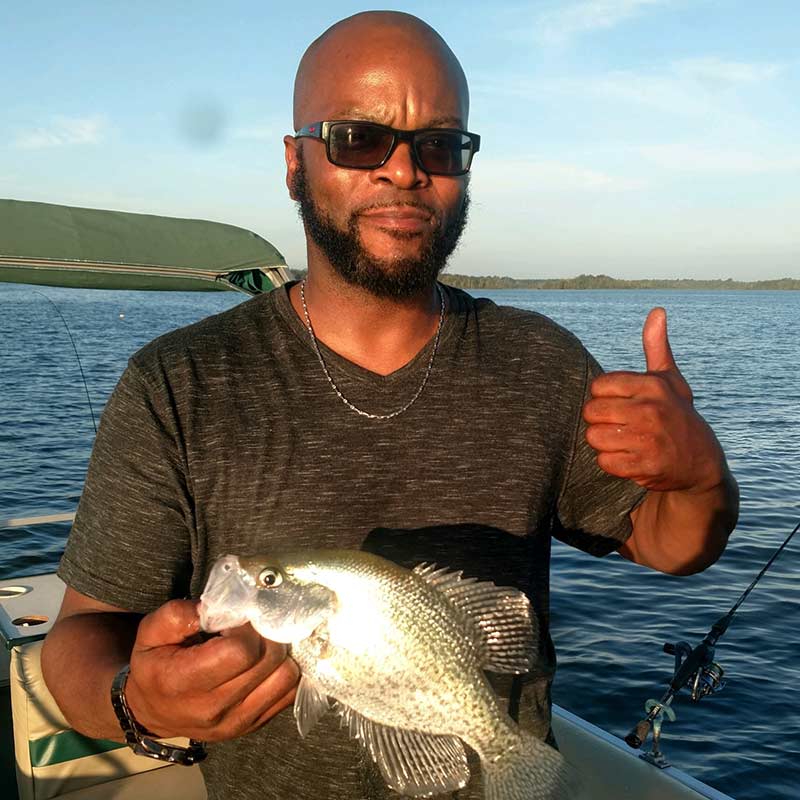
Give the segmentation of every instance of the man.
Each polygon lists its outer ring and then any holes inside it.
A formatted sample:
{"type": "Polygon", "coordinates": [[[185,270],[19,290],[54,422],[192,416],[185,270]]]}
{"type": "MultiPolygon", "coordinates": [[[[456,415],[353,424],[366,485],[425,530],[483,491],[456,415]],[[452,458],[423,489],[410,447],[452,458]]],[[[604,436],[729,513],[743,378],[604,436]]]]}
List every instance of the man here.
{"type": "MultiPolygon", "coordinates": [[[[108,695],[116,674],[130,661],[125,695],[134,720],[160,737],[183,735],[211,743],[204,771],[210,797],[381,797],[386,793],[369,760],[330,714],[301,742],[289,709],[299,672],[283,648],[242,629],[201,642],[195,601],[201,589],[216,556],[302,547],[364,547],[410,564],[427,559],[528,591],[541,633],[536,663],[524,681],[496,681],[498,693],[512,702],[523,725],[545,739],[549,733],[549,688],[555,664],[547,628],[549,552],[552,535],[600,556],[615,550],[634,561],[672,574],[698,571],[717,560],[737,519],[737,490],[714,434],[693,408],[691,392],[671,357],[663,310],[652,311],[643,328],[647,373],[601,373],[574,337],[538,315],[502,308],[437,285],[435,278],[458,241],[468,207],[468,169],[480,139],[468,132],[469,92],[460,64],[439,35],[413,16],[371,11],[339,22],[312,44],[301,61],[294,91],[294,136],[286,136],[287,184],[302,213],[308,244],[308,279],[161,338],[135,355],[106,408],[77,518],[60,570],[68,586],[61,614],[46,643],[43,660],[48,685],[74,727],[95,737],[121,737],[108,695]]],[[[459,797],[477,797],[477,777],[459,797]]]]}

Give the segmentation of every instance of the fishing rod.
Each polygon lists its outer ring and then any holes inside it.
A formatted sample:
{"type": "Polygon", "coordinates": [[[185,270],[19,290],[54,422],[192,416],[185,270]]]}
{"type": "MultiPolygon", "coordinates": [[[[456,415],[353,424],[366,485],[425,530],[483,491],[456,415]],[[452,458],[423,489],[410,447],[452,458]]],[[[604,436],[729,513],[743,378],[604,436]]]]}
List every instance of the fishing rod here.
{"type": "Polygon", "coordinates": [[[60,318],[65,328],[73,348],[82,380],[93,426],[96,436],[97,432],[96,416],[95,416],[87,383],[79,353],[70,329],[65,318],[60,309],[53,299],[43,292],[32,288],[30,291],[43,297],[51,304],[60,318]]]}
{"type": "MultiPolygon", "coordinates": [[[[7,518],[0,518],[0,529],[13,528],[60,522],[72,522],[76,516],[74,511],[31,516],[14,516],[7,518]]],[[[95,434],[97,434],[97,423],[86,378],[77,346],[67,321],[60,309],[53,299],[44,292],[34,289],[29,289],[33,293],[42,296],[51,304],[63,323],[75,354],[95,434]]],[[[71,496],[67,499],[74,499],[75,496],[71,496]]]]}
{"type": "Polygon", "coordinates": [[[800,529],[800,521],[798,523],[727,613],[717,620],[701,642],[694,649],[688,642],[664,643],[663,651],[675,657],[674,673],[667,689],[659,700],[649,699],[645,705],[647,714],[625,737],[626,744],[638,750],[653,731],[653,750],[641,757],[662,768],[670,765],[659,750],[660,727],[665,718],[674,721],[676,715],[671,707],[672,700],[684,688],[689,688],[692,701],[698,702],[705,697],[717,693],[725,686],[723,667],[714,660],[716,644],[727,630],[736,612],[768,570],[800,529]]]}

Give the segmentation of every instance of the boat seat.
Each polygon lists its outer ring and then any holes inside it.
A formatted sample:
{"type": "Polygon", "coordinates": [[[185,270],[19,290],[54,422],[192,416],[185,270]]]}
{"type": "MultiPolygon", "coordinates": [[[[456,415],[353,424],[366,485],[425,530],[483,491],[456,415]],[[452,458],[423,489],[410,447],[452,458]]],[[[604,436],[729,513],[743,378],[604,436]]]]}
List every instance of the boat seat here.
{"type": "Polygon", "coordinates": [[[66,721],[44,682],[40,661],[42,641],[13,646],[11,653],[10,681],[17,779],[20,800],[143,800],[206,800],[205,786],[199,766],[186,767],[168,764],[134,754],[126,745],[108,740],[91,739],[74,731],[66,721]]]}

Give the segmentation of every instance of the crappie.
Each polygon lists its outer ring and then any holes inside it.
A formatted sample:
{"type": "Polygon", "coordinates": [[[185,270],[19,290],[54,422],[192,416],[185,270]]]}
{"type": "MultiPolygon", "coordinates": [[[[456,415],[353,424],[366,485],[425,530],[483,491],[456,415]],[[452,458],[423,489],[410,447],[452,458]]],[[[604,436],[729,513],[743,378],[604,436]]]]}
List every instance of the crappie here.
{"type": "Polygon", "coordinates": [[[201,599],[200,613],[202,629],[213,632],[249,621],[264,638],[289,644],[302,673],[293,711],[302,737],[331,707],[369,752],[389,786],[401,794],[424,797],[465,787],[470,774],[462,741],[476,751],[481,761],[486,800],[548,800],[567,797],[567,771],[563,757],[555,750],[519,728],[500,705],[481,669],[518,674],[528,670],[534,644],[530,603],[523,593],[424,564],[410,571],[365,551],[317,550],[270,556],[224,556],[214,564],[201,599]]]}

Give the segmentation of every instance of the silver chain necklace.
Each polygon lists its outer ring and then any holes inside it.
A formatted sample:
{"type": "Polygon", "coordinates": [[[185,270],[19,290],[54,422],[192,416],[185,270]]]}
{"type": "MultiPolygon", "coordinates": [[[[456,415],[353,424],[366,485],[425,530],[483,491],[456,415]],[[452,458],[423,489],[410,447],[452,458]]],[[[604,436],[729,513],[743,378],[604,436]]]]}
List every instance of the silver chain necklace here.
{"type": "Polygon", "coordinates": [[[364,411],[356,406],[345,397],[332,378],[320,350],[309,316],[305,298],[305,278],[300,284],[300,295],[307,329],[311,339],[313,347],[326,378],[340,400],[350,409],[361,416],[371,419],[386,420],[396,417],[408,410],[416,401],[424,389],[429,378],[437,351],[445,313],[445,303],[443,291],[437,282],[436,287],[440,300],[440,314],[433,347],[421,384],[408,402],[400,408],[388,414],[375,414],[364,411]]]}

